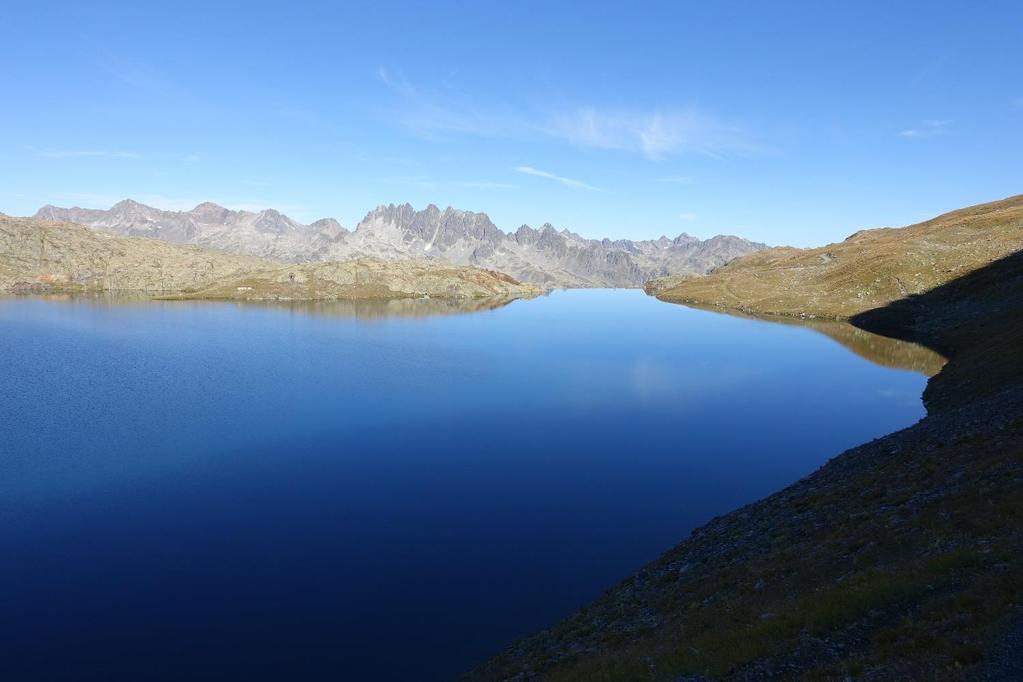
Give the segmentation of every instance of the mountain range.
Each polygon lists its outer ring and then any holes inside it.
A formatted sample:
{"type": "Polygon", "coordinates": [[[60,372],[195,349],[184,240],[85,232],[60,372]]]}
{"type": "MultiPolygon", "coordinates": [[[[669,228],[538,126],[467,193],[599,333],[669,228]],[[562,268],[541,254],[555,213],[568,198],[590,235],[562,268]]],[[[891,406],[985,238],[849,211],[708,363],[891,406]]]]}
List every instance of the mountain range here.
{"type": "Polygon", "coordinates": [[[44,206],[34,216],[41,219],[72,222],[123,236],[142,236],[293,263],[374,258],[389,260],[417,258],[498,270],[524,281],[551,286],[578,287],[638,287],[650,279],[672,275],[704,274],[738,257],[768,247],[736,236],[720,235],[704,240],[683,233],[673,239],[640,240],[590,239],[546,224],[537,230],[524,224],[514,232],[503,232],[483,213],[433,206],[418,211],[409,204],[380,206],[368,213],[352,232],[330,217],[304,225],[273,209],[256,212],[229,209],[207,201],[188,211],[165,211],[128,199],[106,210],[44,206]]]}
{"type": "Polygon", "coordinates": [[[542,287],[518,282],[503,273],[427,260],[406,259],[387,261],[372,259],[287,264],[253,256],[224,253],[195,246],[149,238],[115,235],[73,223],[31,218],[12,218],[0,215],[0,292],[31,294],[87,294],[114,292],[179,298],[260,301],[310,301],[424,299],[488,299],[486,306],[542,294],[542,287]]]}

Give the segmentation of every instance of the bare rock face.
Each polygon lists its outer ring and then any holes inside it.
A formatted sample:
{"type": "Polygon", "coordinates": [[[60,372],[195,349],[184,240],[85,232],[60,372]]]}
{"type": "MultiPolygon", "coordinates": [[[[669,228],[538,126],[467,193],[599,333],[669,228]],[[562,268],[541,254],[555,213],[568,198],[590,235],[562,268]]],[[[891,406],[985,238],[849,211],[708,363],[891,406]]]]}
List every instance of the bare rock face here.
{"type": "Polygon", "coordinates": [[[35,217],[73,222],[121,235],[152,237],[178,243],[193,244],[223,251],[297,263],[372,258],[388,260],[423,259],[498,270],[525,281],[552,286],[585,287],[637,287],[656,277],[703,274],[738,257],[767,247],[735,236],[717,236],[705,241],[683,234],[673,239],[665,237],[655,240],[593,240],[546,224],[538,230],[524,225],[511,234],[500,230],[486,214],[430,205],[420,212],[408,204],[380,206],[369,213],[351,233],[330,217],[305,226],[270,208],[258,213],[231,210],[208,202],[186,212],[163,211],[126,199],[107,211],[46,206],[35,217]]]}
{"type": "Polygon", "coordinates": [[[390,257],[399,254],[439,259],[449,262],[496,269],[523,280],[557,286],[598,287],[638,287],[650,279],[669,275],[702,274],[735,258],[767,247],[738,237],[720,236],[704,241],[683,234],[673,240],[663,237],[658,240],[589,240],[567,230],[558,231],[548,223],[538,229],[523,225],[513,233],[506,233],[495,226],[486,214],[449,208],[442,211],[433,204],[418,212],[410,204],[392,205],[372,210],[345,241],[342,248],[351,254],[390,257]]]}
{"type": "MultiPolygon", "coordinates": [[[[137,292],[181,297],[251,300],[320,300],[427,298],[524,298],[543,293],[538,286],[522,283],[504,274],[473,267],[457,266],[430,261],[392,261],[370,260],[340,262],[328,261],[289,265],[253,256],[231,254],[144,237],[124,237],[70,223],[38,219],[0,217],[0,291],[19,293],[75,292],[137,292]]],[[[283,216],[266,213],[261,228],[272,231],[292,229],[283,216]]]]}
{"type": "Polygon", "coordinates": [[[125,199],[107,210],[45,206],[36,213],[35,218],[76,223],[122,236],[144,236],[182,244],[192,244],[230,253],[256,256],[286,262],[298,262],[328,259],[329,247],[348,233],[336,220],[326,218],[306,226],[272,209],[256,212],[231,210],[210,202],[200,204],[190,211],[164,211],[125,199]]]}

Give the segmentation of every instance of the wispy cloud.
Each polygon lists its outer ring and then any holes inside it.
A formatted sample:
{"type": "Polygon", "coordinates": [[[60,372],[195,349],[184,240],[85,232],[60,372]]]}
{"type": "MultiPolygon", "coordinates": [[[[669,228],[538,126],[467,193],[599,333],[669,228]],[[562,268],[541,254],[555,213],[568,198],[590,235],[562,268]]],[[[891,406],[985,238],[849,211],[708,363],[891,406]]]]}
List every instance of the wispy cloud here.
{"type": "Polygon", "coordinates": [[[366,164],[372,164],[420,167],[424,165],[420,160],[402,156],[371,154],[363,152],[353,152],[348,155],[348,158],[366,164]]]}
{"type": "Polygon", "coordinates": [[[434,190],[439,188],[441,183],[431,177],[423,175],[394,175],[383,179],[387,182],[413,186],[434,190]]]}
{"type": "Polygon", "coordinates": [[[417,135],[430,139],[443,139],[445,135],[456,134],[509,139],[552,140],[587,148],[608,149],[639,153],[654,160],[685,153],[697,153],[717,157],[758,153],[766,150],[742,127],[722,121],[708,113],[694,108],[659,111],[606,110],[595,107],[571,107],[558,111],[491,103],[483,105],[464,93],[449,87],[438,90],[419,86],[380,67],[377,72],[379,79],[397,98],[400,106],[392,113],[397,123],[417,135]]]}
{"type": "Polygon", "coordinates": [[[25,146],[23,148],[39,157],[54,159],[100,159],[104,158],[111,159],[142,160],[160,162],[167,161],[176,162],[197,163],[203,159],[200,155],[193,153],[142,153],[137,151],[112,149],[82,148],[52,148],[25,146]]]}
{"type": "Polygon", "coordinates": [[[386,182],[402,184],[432,190],[455,187],[489,190],[517,189],[517,185],[501,182],[482,180],[462,180],[458,181],[437,179],[428,175],[391,175],[382,179],[386,182]]]}
{"type": "Polygon", "coordinates": [[[692,222],[697,220],[698,218],[697,214],[689,212],[681,213],[679,216],[680,219],[687,222],[692,222]]]}
{"type": "Polygon", "coordinates": [[[667,177],[661,177],[656,179],[656,182],[667,184],[689,184],[692,182],[692,178],[687,176],[669,176],[667,177]]]}
{"type": "Polygon", "coordinates": [[[393,114],[398,124],[417,135],[430,139],[440,139],[446,134],[464,134],[487,137],[520,137],[531,133],[526,121],[492,106],[483,108],[461,93],[451,88],[436,90],[420,87],[382,67],[377,70],[378,77],[397,97],[401,105],[393,114]]]}
{"type": "Polygon", "coordinates": [[[524,174],[547,179],[552,180],[561,184],[569,187],[591,191],[602,192],[607,192],[608,190],[594,186],[579,180],[558,175],[528,166],[515,166],[511,170],[524,174]]]}
{"type": "Polygon", "coordinates": [[[141,159],[142,155],[136,152],[130,151],[107,150],[85,149],[41,149],[36,152],[38,156],[57,159],[66,158],[107,158],[130,159],[141,159]]]}
{"type": "Polygon", "coordinates": [[[129,57],[110,50],[106,45],[97,47],[100,63],[111,78],[134,91],[136,97],[140,95],[151,98],[175,102],[184,111],[197,107],[199,103],[191,92],[160,70],[141,60],[136,56],[129,57]]]}
{"type": "Polygon", "coordinates": [[[469,180],[467,181],[460,181],[455,183],[456,185],[469,188],[482,189],[515,189],[519,186],[513,184],[500,182],[484,181],[469,180]]]}
{"type": "Polygon", "coordinates": [[[741,128],[725,123],[706,113],[694,109],[663,112],[604,111],[593,108],[584,108],[556,116],[549,122],[549,131],[554,135],[581,146],[638,152],[654,160],[685,153],[698,153],[717,158],[734,155],[746,155],[764,150],[741,128]]]}
{"type": "Polygon", "coordinates": [[[946,134],[952,121],[947,120],[924,120],[918,127],[910,129],[906,129],[899,132],[898,136],[906,138],[915,138],[919,139],[936,137],[946,134]]]}
{"type": "Polygon", "coordinates": [[[127,55],[110,49],[108,41],[102,44],[94,43],[98,66],[105,72],[109,82],[115,89],[110,99],[93,103],[98,113],[122,116],[131,113],[139,114],[140,110],[132,108],[140,105],[147,106],[156,105],[174,110],[175,118],[180,120],[205,121],[212,119],[226,120],[229,114],[222,99],[209,100],[190,89],[191,85],[175,77],[172,71],[165,71],[147,62],[137,54],[127,55]]]}

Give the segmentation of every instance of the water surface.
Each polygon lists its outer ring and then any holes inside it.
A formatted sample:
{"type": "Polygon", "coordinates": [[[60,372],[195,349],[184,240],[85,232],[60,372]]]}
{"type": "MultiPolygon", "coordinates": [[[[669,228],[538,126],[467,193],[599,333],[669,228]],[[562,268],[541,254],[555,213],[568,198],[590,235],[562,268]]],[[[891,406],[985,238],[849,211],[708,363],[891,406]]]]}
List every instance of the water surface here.
{"type": "Polygon", "coordinates": [[[844,449],[920,419],[924,375],[885,365],[931,367],[933,361],[900,362],[928,351],[832,327],[830,332],[743,319],[661,303],[637,291],[570,291],[462,315],[446,305],[244,306],[226,303],[0,299],[0,677],[7,679],[449,679],[519,636],[553,623],[680,540],[692,527],[795,481],[844,449]],[[855,337],[855,353],[837,342],[855,337]]]}

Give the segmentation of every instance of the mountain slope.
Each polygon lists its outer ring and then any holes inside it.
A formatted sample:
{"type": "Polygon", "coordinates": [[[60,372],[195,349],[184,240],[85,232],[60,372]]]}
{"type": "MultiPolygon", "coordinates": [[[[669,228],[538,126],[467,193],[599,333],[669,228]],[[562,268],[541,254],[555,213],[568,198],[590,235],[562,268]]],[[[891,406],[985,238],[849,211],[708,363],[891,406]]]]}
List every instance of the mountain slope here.
{"type": "Polygon", "coordinates": [[[657,559],[560,623],[519,641],[466,676],[475,680],[597,680],[923,679],[932,680],[1018,679],[1023,660],[1018,643],[1023,627],[1023,358],[1023,254],[1020,241],[1020,197],[951,213],[906,230],[859,235],[848,249],[833,248],[836,262],[867,251],[880,263],[859,260],[868,277],[859,279],[848,265],[835,274],[813,261],[826,250],[766,255],[779,268],[774,272],[757,256],[749,257],[758,267],[745,269],[742,260],[705,279],[715,284],[700,295],[719,297],[726,305],[819,316],[845,314],[886,296],[879,273],[914,274],[942,284],[852,316],[851,322],[866,330],[924,344],[950,358],[944,368],[930,380],[924,396],[929,415],[912,427],[844,452],[806,478],[765,499],[712,520],[657,559]],[[816,287],[802,300],[793,281],[816,287]],[[1015,251],[980,266],[985,257],[1016,247],[1015,251]],[[920,262],[934,264],[934,270],[914,271],[920,262]]]}
{"type": "Polygon", "coordinates": [[[219,281],[211,286],[178,297],[192,299],[221,299],[259,301],[295,301],[349,299],[384,299],[414,297],[469,299],[486,298],[524,298],[539,295],[542,291],[538,286],[521,283],[502,273],[465,266],[457,266],[419,260],[384,261],[376,259],[355,260],[291,265],[257,271],[219,281]]]}
{"type": "Polygon", "coordinates": [[[125,236],[146,236],[290,262],[310,262],[362,258],[403,259],[416,258],[499,270],[524,281],[560,286],[596,287],[609,286],[635,287],[652,278],[669,275],[702,274],[734,258],[766,247],[735,236],[718,236],[703,241],[687,235],[643,241],[619,240],[593,240],[547,225],[537,230],[525,225],[512,234],[498,229],[486,214],[432,206],[418,212],[410,204],[381,206],[369,213],[351,233],[329,218],[304,226],[271,209],[257,213],[229,210],[208,202],[186,212],[162,211],[125,199],[107,211],[73,208],[42,207],[35,217],[75,222],[125,236]]]}
{"type": "Polygon", "coordinates": [[[786,315],[810,315],[843,318],[884,305],[901,298],[933,289],[1023,248],[1023,194],[998,201],[954,211],[909,227],[866,230],[855,233],[843,242],[813,249],[774,248],[737,259],[703,278],[672,282],[665,288],[653,281],[646,287],[661,300],[736,308],[756,313],[786,315]]]}
{"type": "Polygon", "coordinates": [[[209,202],[200,204],[190,211],[165,211],[125,199],[106,210],[43,206],[33,217],[46,220],[72,222],[123,236],[142,236],[183,244],[191,244],[236,254],[249,255],[287,262],[327,260],[331,246],[343,238],[348,232],[334,219],[321,219],[309,225],[303,225],[272,209],[259,212],[233,211],[209,202]]]}
{"type": "Polygon", "coordinates": [[[220,280],[275,265],[259,258],[206,251],[194,246],[183,246],[153,239],[120,237],[74,224],[32,219],[0,218],[0,291],[14,289],[30,291],[64,290],[109,291],[176,291],[203,288],[220,280]]]}
{"type": "Polygon", "coordinates": [[[124,291],[177,294],[195,298],[223,298],[253,300],[311,300],[365,298],[444,297],[461,298],[534,296],[541,293],[538,287],[522,284],[504,274],[473,268],[423,262],[383,262],[373,261],[333,262],[290,266],[251,256],[240,256],[142,237],[121,237],[69,223],[0,216],[0,291],[31,292],[124,291]]]}

